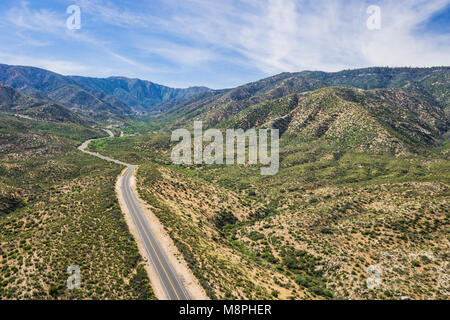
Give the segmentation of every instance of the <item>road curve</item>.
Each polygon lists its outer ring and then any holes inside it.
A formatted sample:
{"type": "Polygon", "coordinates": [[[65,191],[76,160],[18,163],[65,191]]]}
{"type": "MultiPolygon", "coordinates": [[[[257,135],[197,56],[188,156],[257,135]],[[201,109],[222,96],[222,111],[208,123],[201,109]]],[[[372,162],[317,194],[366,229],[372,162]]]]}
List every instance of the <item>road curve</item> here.
{"type": "MultiPolygon", "coordinates": [[[[128,167],[123,176],[121,188],[121,192],[125,203],[130,213],[149,258],[152,263],[166,294],[166,297],[170,300],[190,300],[189,294],[174,270],[163,249],[149,227],[146,219],[131,186],[131,178],[138,166],[129,164],[92,152],[85,150],[91,141],[106,139],[105,137],[100,139],[92,139],[84,142],[78,149],[83,152],[107,161],[128,167]]],[[[114,134],[109,130],[105,130],[111,138],[114,134]]]]}

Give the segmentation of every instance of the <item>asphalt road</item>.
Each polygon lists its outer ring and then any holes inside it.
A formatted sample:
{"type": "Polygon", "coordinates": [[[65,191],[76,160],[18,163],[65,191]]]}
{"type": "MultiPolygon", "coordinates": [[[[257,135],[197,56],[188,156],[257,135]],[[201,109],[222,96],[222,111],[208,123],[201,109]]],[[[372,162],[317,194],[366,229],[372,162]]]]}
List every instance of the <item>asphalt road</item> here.
{"type": "MultiPolygon", "coordinates": [[[[135,224],[148,256],[154,267],[161,283],[169,300],[190,300],[190,296],[184,286],[175,272],[173,267],[168,259],[166,254],[154,235],[151,230],[131,186],[131,178],[137,166],[129,164],[85,150],[90,142],[98,139],[85,141],[78,149],[81,151],[104,160],[127,166],[127,169],[121,180],[121,190],[123,198],[135,224]]],[[[111,131],[106,130],[111,138],[113,135],[111,131]]]]}

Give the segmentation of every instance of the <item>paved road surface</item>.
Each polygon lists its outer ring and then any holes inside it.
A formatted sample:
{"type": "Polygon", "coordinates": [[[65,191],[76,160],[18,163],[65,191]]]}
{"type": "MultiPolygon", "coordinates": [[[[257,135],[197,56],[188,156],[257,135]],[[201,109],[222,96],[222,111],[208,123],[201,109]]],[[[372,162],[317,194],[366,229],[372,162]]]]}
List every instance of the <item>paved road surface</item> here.
{"type": "MultiPolygon", "coordinates": [[[[121,187],[122,196],[135,224],[148,256],[153,265],[156,272],[169,300],[190,300],[190,296],[184,286],[175,272],[164,251],[149,227],[142,210],[130,184],[131,178],[137,167],[108,157],[103,156],[97,153],[90,152],[85,150],[90,142],[98,139],[94,139],[84,142],[78,149],[81,151],[104,160],[127,166],[128,168],[121,181],[122,185],[121,187]]],[[[113,137],[112,131],[106,130],[110,137],[113,137]]]]}

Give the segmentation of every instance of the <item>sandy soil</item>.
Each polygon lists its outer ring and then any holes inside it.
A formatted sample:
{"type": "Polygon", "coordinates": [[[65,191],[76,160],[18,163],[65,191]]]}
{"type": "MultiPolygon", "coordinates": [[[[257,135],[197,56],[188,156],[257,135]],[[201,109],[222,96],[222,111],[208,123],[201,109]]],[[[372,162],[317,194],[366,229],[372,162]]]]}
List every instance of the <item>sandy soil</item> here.
{"type": "MultiPolygon", "coordinates": [[[[131,180],[131,186],[135,194],[144,213],[152,232],[154,233],[162,247],[164,247],[169,260],[186,289],[193,300],[204,300],[209,299],[197,280],[190,270],[182,255],[171,239],[158,219],[150,209],[148,205],[139,197],[136,188],[136,180],[134,175],[131,180]]],[[[121,194],[121,182],[126,169],[124,169],[118,178],[116,184],[116,191],[122,211],[124,212],[126,221],[137,243],[141,255],[145,261],[145,268],[149,277],[156,296],[159,300],[168,300],[155,269],[150,261],[133,220],[126,206],[123,198],[121,194]]]]}

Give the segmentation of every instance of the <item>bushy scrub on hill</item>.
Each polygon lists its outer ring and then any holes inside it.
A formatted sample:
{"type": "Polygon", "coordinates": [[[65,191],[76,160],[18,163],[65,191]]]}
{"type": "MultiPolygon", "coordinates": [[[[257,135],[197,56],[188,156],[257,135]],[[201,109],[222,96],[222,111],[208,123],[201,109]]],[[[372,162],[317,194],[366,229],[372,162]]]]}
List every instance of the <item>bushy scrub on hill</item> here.
{"type": "Polygon", "coordinates": [[[142,261],[135,242],[127,226],[117,200],[114,188],[116,179],[122,168],[79,152],[76,148],[83,139],[102,135],[102,133],[74,126],[43,124],[32,121],[7,118],[8,130],[0,129],[0,148],[5,151],[1,153],[0,206],[0,299],[155,299],[146,274],[142,269],[142,261]],[[72,265],[79,266],[81,273],[81,289],[70,290],[65,286],[68,278],[67,268],[72,265]]]}

